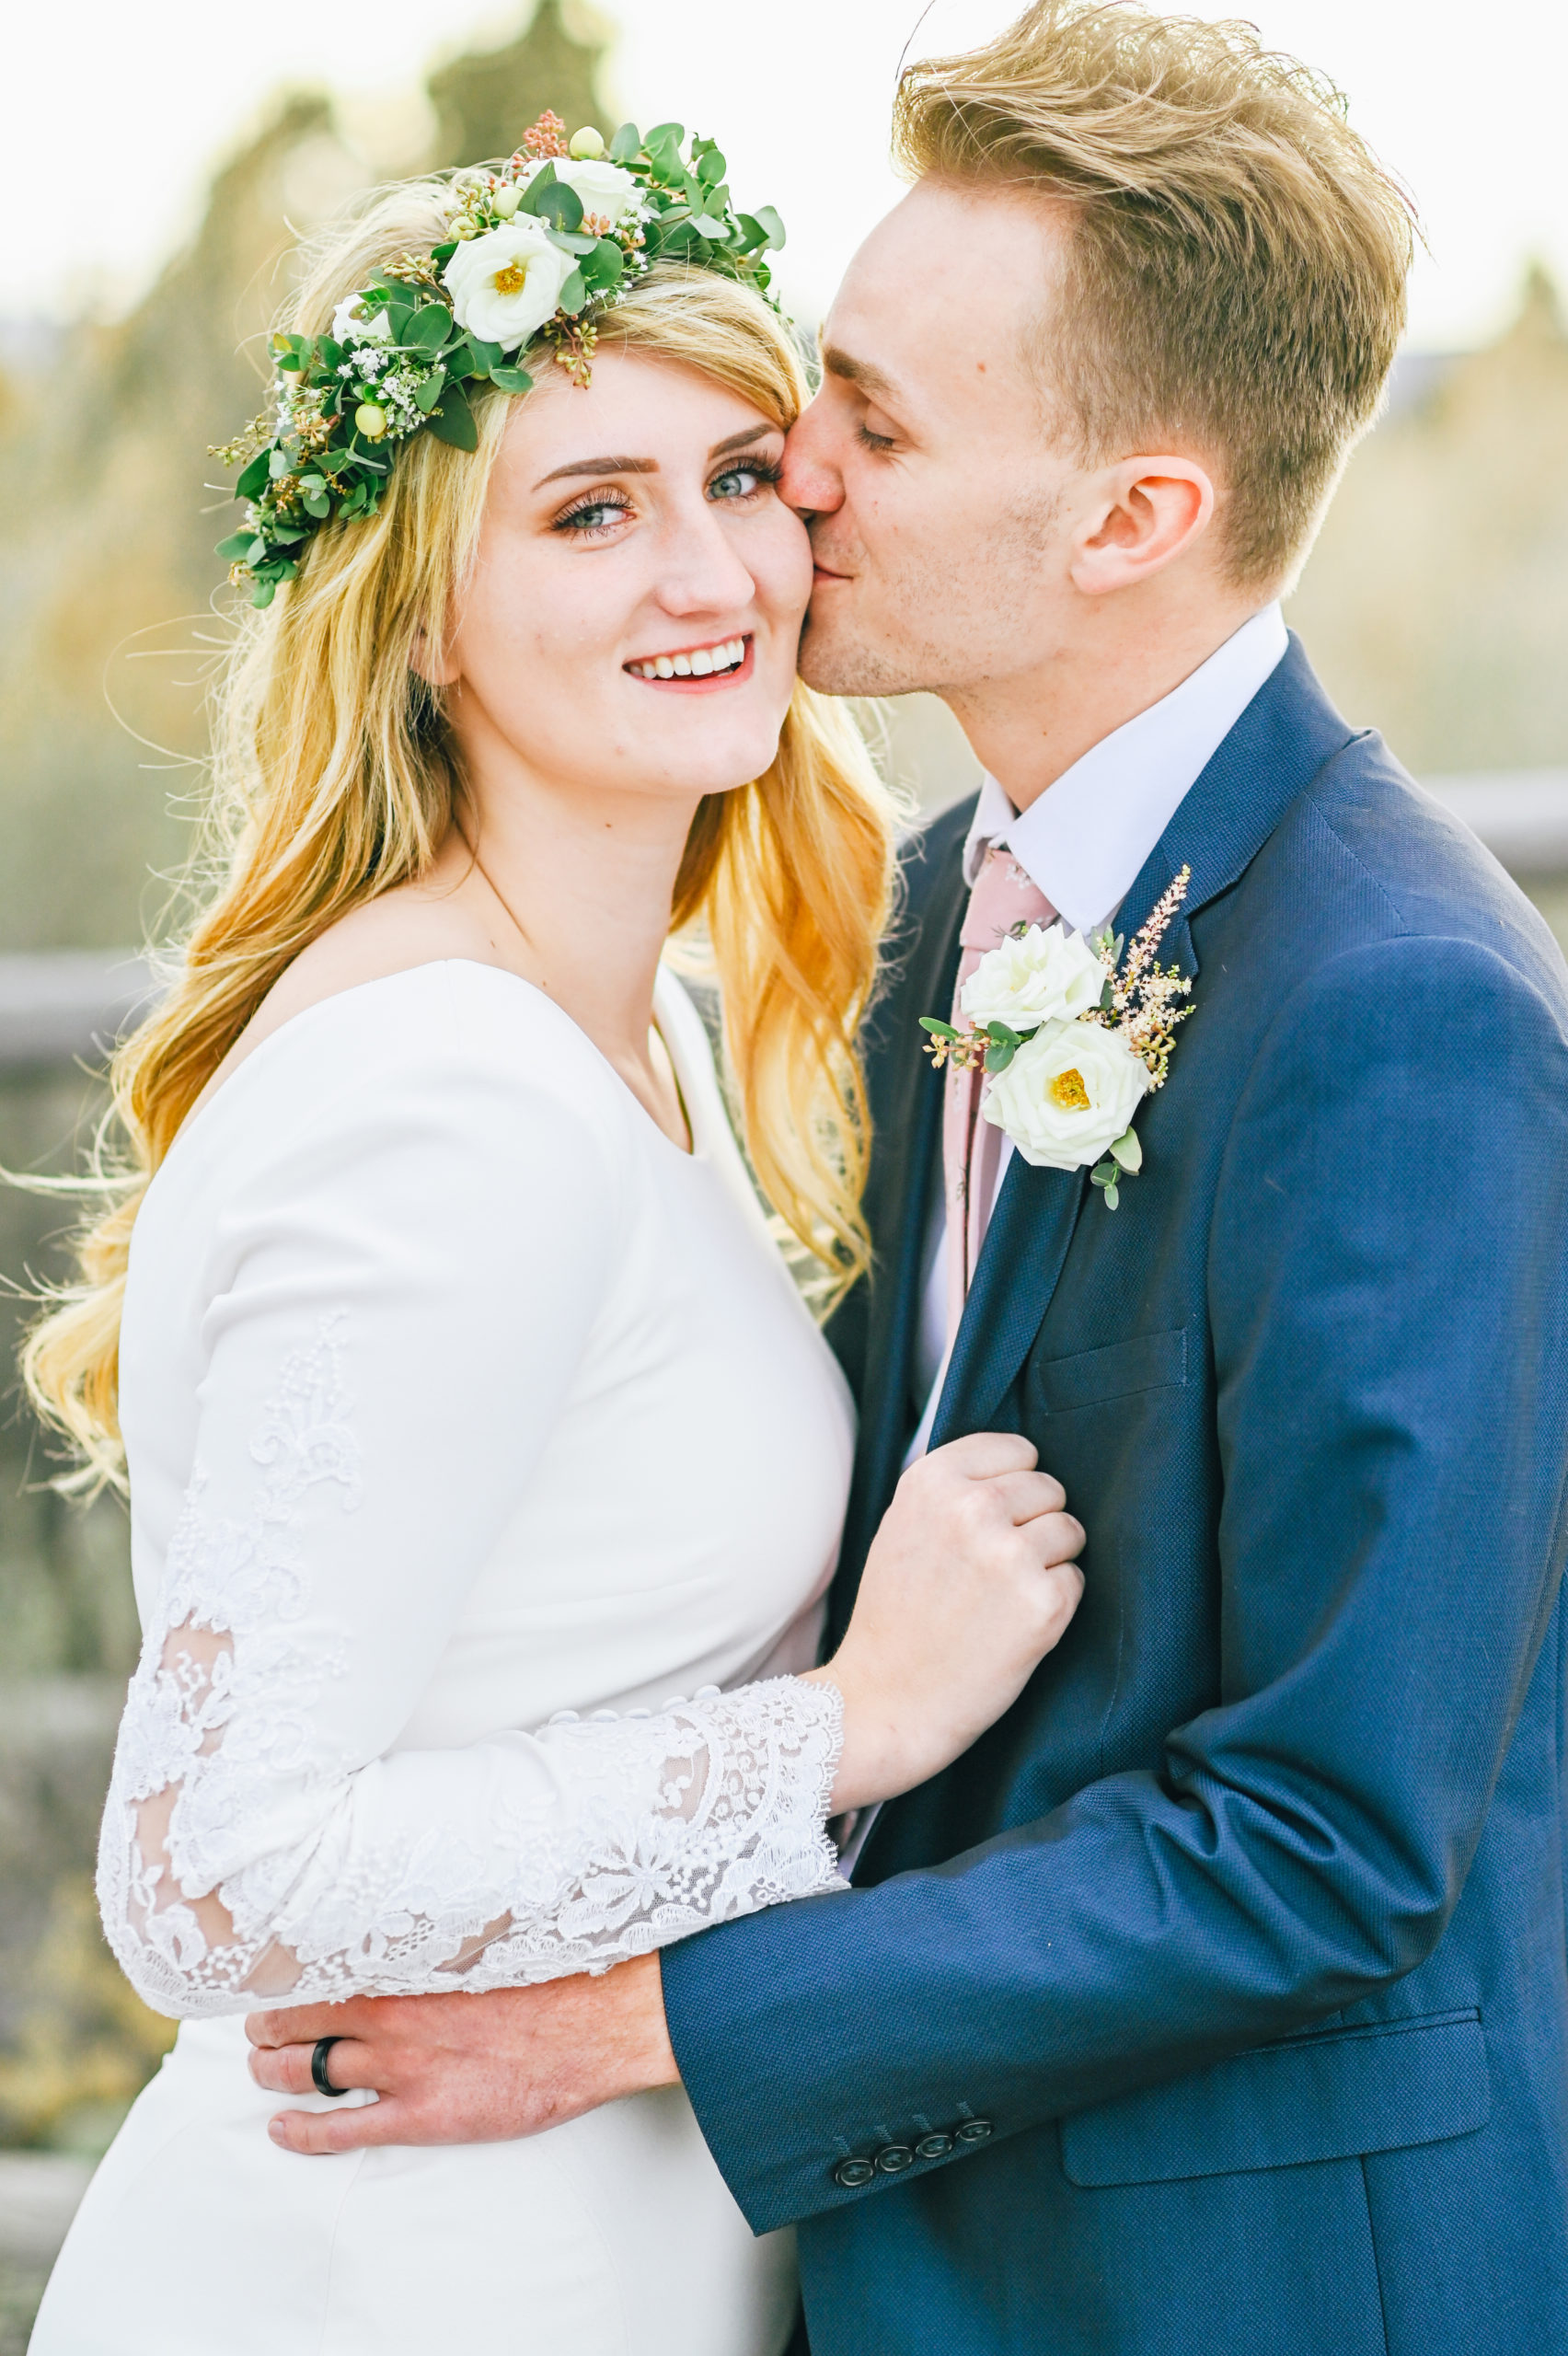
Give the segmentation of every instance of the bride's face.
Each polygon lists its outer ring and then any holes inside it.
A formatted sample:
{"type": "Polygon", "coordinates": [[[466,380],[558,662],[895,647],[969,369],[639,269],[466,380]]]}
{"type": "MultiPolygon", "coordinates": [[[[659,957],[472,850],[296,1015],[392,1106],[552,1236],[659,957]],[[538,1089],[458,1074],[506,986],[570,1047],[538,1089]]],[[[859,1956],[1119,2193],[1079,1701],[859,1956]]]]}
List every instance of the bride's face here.
{"type": "Polygon", "coordinates": [[[447,650],[448,708],[477,783],[501,782],[519,760],[535,779],[575,791],[613,789],[691,799],[746,784],[768,768],[793,688],[799,633],[813,579],[806,530],[775,489],[784,436],[746,400],[682,366],[613,351],[597,357],[585,392],[553,369],[514,410],[492,477],[475,571],[447,650]]]}

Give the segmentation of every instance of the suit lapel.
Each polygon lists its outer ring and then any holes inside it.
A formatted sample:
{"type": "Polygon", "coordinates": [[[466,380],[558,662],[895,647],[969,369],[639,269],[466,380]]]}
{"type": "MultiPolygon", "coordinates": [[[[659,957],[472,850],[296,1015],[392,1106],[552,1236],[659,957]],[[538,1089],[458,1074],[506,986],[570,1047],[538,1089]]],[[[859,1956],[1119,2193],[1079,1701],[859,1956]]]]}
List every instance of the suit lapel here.
{"type": "Polygon", "coordinates": [[[869,1024],[868,1060],[884,1085],[873,1088],[873,1180],[866,1206],[876,1253],[868,1309],[869,1323],[855,1492],[844,1549],[846,1563],[857,1563],[895,1486],[908,1437],[907,1391],[920,1308],[920,1279],[934,1161],[940,1148],[942,1090],[922,1048],[919,1015],[946,1009],[951,1000],[966,892],[961,870],[967,809],[955,814],[953,837],[928,854],[940,862],[922,891],[918,930],[900,963],[894,944],[894,980],[869,1024]]]}
{"type": "MultiPolygon", "coordinates": [[[[1184,798],[1124,900],[1116,929],[1130,939],[1184,864],[1193,870],[1184,901],[1161,946],[1161,961],[1196,977],[1199,969],[1190,925],[1202,908],[1238,881],[1293,802],[1321,767],[1354,737],[1317,683],[1299,640],[1292,633],[1286,653],[1184,798]]],[[[932,1433],[933,1446],[971,1430],[986,1429],[1020,1369],[1051,1305],[1088,1188],[1087,1172],[1037,1170],[1013,1156],[988,1230],[958,1334],[932,1433]]],[[[1181,1085],[1178,1057],[1170,1085],[1181,1085]]]]}

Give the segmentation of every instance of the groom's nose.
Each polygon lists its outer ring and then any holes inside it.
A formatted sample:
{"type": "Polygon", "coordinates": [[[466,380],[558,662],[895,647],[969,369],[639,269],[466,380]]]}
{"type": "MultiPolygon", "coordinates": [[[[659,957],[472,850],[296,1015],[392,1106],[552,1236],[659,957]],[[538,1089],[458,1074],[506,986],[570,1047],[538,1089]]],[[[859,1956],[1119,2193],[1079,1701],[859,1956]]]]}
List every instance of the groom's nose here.
{"type": "Polygon", "coordinates": [[[844,479],[835,453],[835,429],[826,405],[820,395],[805,407],[786,438],[779,489],[782,499],[802,514],[833,512],[844,503],[844,479]]]}

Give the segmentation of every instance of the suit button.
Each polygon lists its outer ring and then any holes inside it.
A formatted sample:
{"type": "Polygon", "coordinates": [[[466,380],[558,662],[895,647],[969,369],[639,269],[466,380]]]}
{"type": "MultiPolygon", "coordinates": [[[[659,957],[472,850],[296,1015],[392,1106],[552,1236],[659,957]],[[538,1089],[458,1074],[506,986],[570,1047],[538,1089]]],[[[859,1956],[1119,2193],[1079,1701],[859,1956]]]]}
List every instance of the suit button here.
{"type": "Polygon", "coordinates": [[[914,2164],[915,2153],[908,2145],[894,2142],[882,2147],[876,2154],[875,2165],[877,2170],[885,2175],[896,2175],[914,2164]]]}
{"type": "Polygon", "coordinates": [[[995,2131],[993,2123],[985,2119],[976,2118],[962,2121],[954,2131],[956,2140],[959,2143],[969,2145],[978,2144],[989,2139],[995,2131]]]}
{"type": "Polygon", "coordinates": [[[924,2137],[915,2146],[916,2155],[922,2160],[934,2160],[946,2157],[953,2150],[953,2138],[947,2133],[939,2132],[924,2137]]]}
{"type": "Polygon", "coordinates": [[[844,2189],[857,2189],[862,2188],[872,2180],[876,2172],[876,2165],[870,2161],[861,2157],[852,2157],[840,2161],[832,2171],[834,2180],[844,2189]]]}

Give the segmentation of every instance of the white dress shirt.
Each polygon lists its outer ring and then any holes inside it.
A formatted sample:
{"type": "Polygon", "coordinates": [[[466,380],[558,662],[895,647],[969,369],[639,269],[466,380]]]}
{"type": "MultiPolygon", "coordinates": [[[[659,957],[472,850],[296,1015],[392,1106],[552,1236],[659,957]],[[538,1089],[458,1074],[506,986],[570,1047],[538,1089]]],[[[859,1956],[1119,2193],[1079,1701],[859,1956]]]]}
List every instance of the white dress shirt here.
{"type": "MultiPolygon", "coordinates": [[[[1072,930],[1090,934],[1111,920],[1181,803],[1286,651],[1287,634],[1277,602],[1256,613],[1172,692],[1097,743],[1020,814],[997,780],[985,775],[963,852],[963,880],[972,886],[989,847],[1004,846],[1072,930]]],[[[938,1188],[928,1233],[916,1373],[927,1403],[905,1461],[924,1453],[946,1369],[947,1286],[945,1208],[938,1188]]],[[[1005,1139],[997,1176],[998,1191],[1013,1151],[1005,1139]]]]}

